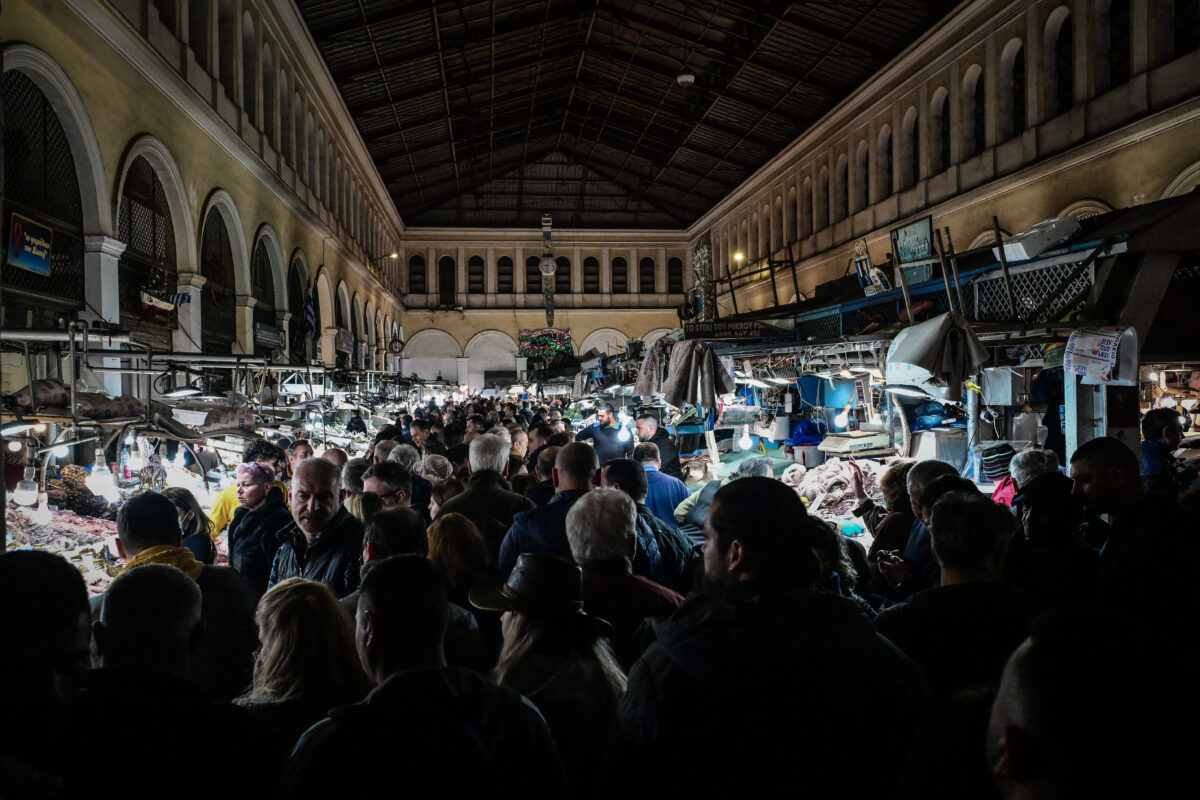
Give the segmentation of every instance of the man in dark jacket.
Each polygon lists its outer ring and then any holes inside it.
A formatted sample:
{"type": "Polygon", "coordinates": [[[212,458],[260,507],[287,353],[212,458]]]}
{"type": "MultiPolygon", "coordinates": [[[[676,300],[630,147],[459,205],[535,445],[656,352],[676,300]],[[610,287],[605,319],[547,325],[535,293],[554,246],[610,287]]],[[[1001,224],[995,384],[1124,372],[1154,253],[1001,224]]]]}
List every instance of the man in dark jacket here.
{"type": "Polygon", "coordinates": [[[286,745],[251,713],[232,704],[212,698],[191,680],[197,649],[205,637],[201,591],[196,582],[174,566],[152,562],[127,569],[111,586],[93,632],[104,666],[91,672],[73,707],[74,736],[64,741],[84,742],[96,736],[97,720],[103,720],[103,740],[112,747],[136,747],[135,766],[122,771],[120,786],[97,787],[94,766],[88,759],[72,759],[74,769],[63,797],[94,795],[144,798],[169,796],[183,798],[270,797],[286,757],[286,745]],[[237,769],[205,769],[215,743],[241,755],[237,769]]]}
{"type": "Polygon", "coordinates": [[[540,449],[540,454],[536,460],[536,467],[535,472],[539,480],[525,491],[525,496],[534,502],[537,507],[545,506],[555,494],[553,479],[553,470],[560,446],[548,445],[540,449]]]}
{"type": "Polygon", "coordinates": [[[1175,495],[1188,488],[1197,475],[1192,465],[1193,459],[1189,459],[1187,466],[1180,465],[1173,453],[1179,446],[1182,436],[1182,428],[1177,411],[1169,408],[1159,408],[1148,411],[1142,419],[1141,466],[1141,478],[1147,493],[1160,492],[1175,495]]]}
{"type": "Polygon", "coordinates": [[[679,457],[678,448],[669,433],[660,426],[658,418],[649,412],[639,415],[635,423],[639,441],[652,443],[657,446],[661,464],[660,469],[662,473],[683,480],[679,457]]]}
{"type": "Polygon", "coordinates": [[[596,414],[596,422],[580,431],[574,438],[577,442],[592,441],[601,466],[614,458],[628,458],[632,456],[634,444],[630,433],[618,420],[613,405],[605,403],[598,408],[596,414]]]}
{"type": "Polygon", "coordinates": [[[687,537],[654,515],[644,502],[648,492],[646,472],[634,461],[627,459],[617,459],[604,466],[602,480],[605,487],[620,489],[634,501],[637,515],[637,531],[638,550],[633,561],[634,574],[646,577],[685,596],[692,589],[693,577],[699,558],[698,551],[687,537]],[[657,554],[653,560],[647,556],[651,553],[657,554]]]}
{"type": "Polygon", "coordinates": [[[529,431],[529,441],[526,459],[527,469],[531,472],[535,471],[539,457],[545,448],[549,446],[548,442],[555,432],[552,426],[544,422],[532,426],[529,431]]]}
{"type": "MultiPolygon", "coordinates": [[[[127,500],[118,513],[118,552],[127,562],[124,573],[144,564],[168,564],[181,570],[197,583],[202,597],[201,617],[207,632],[200,642],[191,666],[191,678],[215,699],[227,702],[242,693],[250,682],[253,668],[253,653],[259,646],[257,626],[255,620],[256,598],[241,576],[229,567],[203,565],[182,545],[176,510],[172,503],[160,494],[146,491],[127,500]]],[[[108,596],[107,592],[90,600],[92,621],[100,621],[108,596]]]]}
{"type": "Polygon", "coordinates": [[[429,560],[416,556],[397,556],[380,561],[365,577],[356,614],[356,638],[363,665],[378,687],[362,703],[336,710],[301,737],[283,783],[282,797],[289,799],[366,796],[376,791],[383,769],[412,786],[437,786],[447,797],[530,798],[557,798],[565,796],[565,781],[550,730],[532,703],[510,689],[497,686],[471,670],[446,666],[443,654],[447,600],[445,579],[429,560]],[[348,767],[353,764],[370,765],[363,769],[348,767]]]}
{"type": "Polygon", "coordinates": [[[861,757],[845,744],[859,738],[863,718],[888,719],[890,736],[905,742],[919,719],[922,699],[921,677],[915,665],[878,634],[852,601],[812,588],[821,571],[812,547],[820,539],[796,492],[776,480],[754,477],[734,481],[717,492],[705,524],[705,591],[694,596],[669,620],[655,626],[657,640],[630,670],[628,687],[619,711],[626,769],[640,776],[639,796],[727,797],[745,794],[748,785],[775,786],[801,780],[806,797],[881,797],[892,793],[907,749],[885,747],[874,752],[870,770],[861,769],[861,757]],[[686,763],[704,752],[735,768],[664,769],[662,765],[686,763]]]}
{"type": "Polygon", "coordinates": [[[530,499],[514,492],[506,479],[510,453],[508,443],[499,436],[488,434],[475,438],[469,446],[469,467],[471,474],[466,490],[439,507],[438,517],[453,513],[463,514],[475,524],[488,546],[489,564],[496,565],[501,544],[516,514],[534,509],[535,505],[530,499]]]}
{"type": "Polygon", "coordinates": [[[300,577],[323,583],[340,599],[359,587],[362,561],[362,524],[342,507],[340,495],[340,472],[336,466],[322,459],[308,459],[297,466],[291,488],[293,523],[283,530],[273,566],[270,581],[271,586],[290,577],[300,577]]]}
{"type": "Polygon", "coordinates": [[[592,447],[582,443],[569,443],[561,448],[557,454],[553,475],[556,494],[546,506],[517,514],[501,545],[498,558],[498,566],[501,574],[508,576],[521,553],[531,553],[571,557],[570,547],[566,535],[566,516],[572,504],[580,497],[599,483],[600,472],[596,454],[592,447]]]}

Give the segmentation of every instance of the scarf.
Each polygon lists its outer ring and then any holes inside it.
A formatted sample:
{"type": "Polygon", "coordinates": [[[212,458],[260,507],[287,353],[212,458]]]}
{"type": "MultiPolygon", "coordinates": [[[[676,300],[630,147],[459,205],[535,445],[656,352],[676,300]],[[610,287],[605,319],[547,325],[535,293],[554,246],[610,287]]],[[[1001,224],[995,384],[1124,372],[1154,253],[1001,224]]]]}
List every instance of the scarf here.
{"type": "Polygon", "coordinates": [[[177,567],[191,578],[197,581],[204,568],[204,564],[197,560],[188,548],[165,545],[151,547],[142,551],[129,560],[120,574],[123,574],[136,567],[148,564],[166,564],[177,567]]]}

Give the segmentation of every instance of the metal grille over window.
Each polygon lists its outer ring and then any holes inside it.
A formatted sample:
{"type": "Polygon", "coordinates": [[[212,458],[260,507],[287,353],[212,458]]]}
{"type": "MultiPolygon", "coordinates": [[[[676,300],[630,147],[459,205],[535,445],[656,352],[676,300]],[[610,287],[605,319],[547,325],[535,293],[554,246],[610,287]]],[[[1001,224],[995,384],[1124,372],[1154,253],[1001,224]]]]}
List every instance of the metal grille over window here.
{"type": "Polygon", "coordinates": [[[478,256],[472,256],[468,261],[468,292],[471,294],[485,294],[485,284],[484,263],[482,258],[478,256]]]}
{"type": "Polygon", "coordinates": [[[425,261],[423,257],[419,255],[413,255],[409,261],[409,279],[408,292],[415,294],[423,294],[427,292],[426,269],[425,261]]]}
{"type": "MultiPolygon", "coordinates": [[[[1083,267],[1081,263],[1068,263],[1029,268],[1018,267],[1012,270],[1013,297],[1018,317],[1029,323],[1043,323],[1058,319],[1066,313],[1081,305],[1094,281],[1094,265],[1083,267]]],[[[1006,295],[1003,281],[999,276],[974,281],[975,297],[977,308],[976,318],[982,321],[1001,320],[1008,316],[1006,295]]]]}
{"type": "Polygon", "coordinates": [[[236,339],[236,298],[232,249],[226,226],[220,213],[214,209],[209,213],[204,229],[201,253],[201,273],[208,279],[201,293],[202,335],[201,348],[203,352],[214,354],[229,354],[236,339]]]}
{"type": "Polygon", "coordinates": [[[555,294],[570,294],[572,291],[571,268],[570,260],[564,256],[561,256],[556,259],[556,269],[554,281],[555,294]]]}
{"type": "Polygon", "coordinates": [[[611,267],[612,289],[612,293],[617,294],[621,294],[628,293],[628,268],[626,258],[618,257],[613,259],[611,267]]]}
{"type": "Polygon", "coordinates": [[[275,304],[273,276],[270,259],[265,242],[261,238],[255,249],[252,264],[252,294],[256,301],[253,311],[254,322],[272,326],[276,324],[275,313],[275,304]]]}
{"type": "Polygon", "coordinates": [[[639,292],[645,294],[651,294],[655,292],[655,262],[651,257],[642,258],[639,264],[639,292]]]}
{"type": "Polygon", "coordinates": [[[288,335],[290,362],[297,365],[305,363],[306,343],[306,328],[305,319],[307,298],[305,292],[305,282],[303,278],[303,268],[300,260],[294,260],[289,270],[288,281],[288,307],[291,313],[288,325],[288,335]]]}
{"type": "Polygon", "coordinates": [[[513,277],[513,263],[512,259],[506,256],[501,256],[497,262],[497,291],[501,294],[511,294],[514,288],[513,277]]]}
{"type": "Polygon", "coordinates": [[[540,295],[542,291],[541,280],[541,275],[539,267],[540,257],[532,256],[526,260],[526,293],[533,295],[540,295]]]}
{"type": "Polygon", "coordinates": [[[684,273],[682,260],[676,257],[668,260],[667,269],[667,289],[668,293],[677,294],[684,292],[684,273]]]}
{"type": "Polygon", "coordinates": [[[598,260],[593,257],[587,257],[583,263],[583,290],[585,294],[596,294],[600,292],[600,268],[598,260]]]}
{"type": "Polygon", "coordinates": [[[84,288],[81,196],[69,143],[53,108],[38,88],[23,74],[13,70],[3,74],[2,85],[5,119],[3,134],[5,196],[0,215],[6,228],[4,239],[8,238],[14,213],[52,230],[52,236],[47,275],[4,263],[3,276],[5,291],[5,325],[49,327],[57,315],[84,308],[84,288]]]}
{"type": "Polygon", "coordinates": [[[118,238],[127,245],[120,259],[119,295],[123,324],[132,325],[140,322],[142,313],[142,289],[160,296],[168,296],[174,293],[177,280],[176,249],[170,213],[162,185],[146,158],[139,157],[132,162],[126,175],[119,208],[118,238]]]}

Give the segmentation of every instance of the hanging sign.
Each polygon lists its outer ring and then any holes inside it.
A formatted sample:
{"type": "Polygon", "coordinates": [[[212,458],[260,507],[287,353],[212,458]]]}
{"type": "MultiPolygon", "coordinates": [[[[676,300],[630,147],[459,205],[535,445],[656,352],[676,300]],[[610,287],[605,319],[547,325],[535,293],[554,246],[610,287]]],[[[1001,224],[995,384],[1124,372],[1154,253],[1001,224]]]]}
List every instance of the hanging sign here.
{"type": "Polygon", "coordinates": [[[783,331],[757,321],[729,321],[720,320],[711,322],[686,322],[683,326],[685,339],[726,340],[747,340],[767,338],[780,335],[783,331]]]}
{"type": "Polygon", "coordinates": [[[19,268],[44,276],[50,275],[53,230],[33,220],[16,213],[12,213],[9,242],[7,253],[7,263],[19,268]]]}
{"type": "Polygon", "coordinates": [[[390,349],[393,355],[398,355],[404,351],[405,343],[401,338],[393,338],[390,343],[390,349]]]}
{"type": "Polygon", "coordinates": [[[346,353],[353,353],[354,349],[354,339],[350,332],[344,328],[340,328],[336,331],[334,343],[336,351],[346,353]]]}
{"type": "Polygon", "coordinates": [[[933,249],[932,216],[927,216],[891,231],[891,236],[899,264],[907,264],[927,262],[936,259],[933,249]]]}
{"type": "Polygon", "coordinates": [[[281,329],[275,326],[259,322],[254,323],[254,339],[256,344],[271,349],[284,349],[286,337],[285,332],[281,329]]]}
{"type": "Polygon", "coordinates": [[[1118,327],[1075,331],[1069,336],[1064,355],[1064,369],[1066,373],[1081,376],[1081,383],[1093,385],[1101,384],[1130,386],[1135,385],[1138,377],[1137,360],[1138,349],[1135,329],[1118,327]]]}

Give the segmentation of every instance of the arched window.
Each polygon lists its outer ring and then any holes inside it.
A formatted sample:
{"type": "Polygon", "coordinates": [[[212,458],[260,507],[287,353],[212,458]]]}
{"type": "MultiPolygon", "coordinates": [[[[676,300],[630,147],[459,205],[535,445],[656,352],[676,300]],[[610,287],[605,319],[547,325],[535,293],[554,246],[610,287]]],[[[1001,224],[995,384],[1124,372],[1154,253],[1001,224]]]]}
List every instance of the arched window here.
{"type": "Polygon", "coordinates": [[[175,0],[154,0],[153,5],[162,24],[174,35],[178,35],[177,18],[177,9],[175,0]]]}
{"type": "Polygon", "coordinates": [[[782,198],[777,196],[774,205],[774,214],[772,218],[772,245],[771,247],[772,253],[781,249],[784,245],[784,224],[783,203],[782,198]]]}
{"type": "Polygon", "coordinates": [[[986,147],[985,130],[985,110],[984,77],[980,65],[972,65],[967,71],[963,83],[962,101],[963,107],[962,119],[963,147],[963,156],[969,158],[979,154],[986,147]]]}
{"type": "Polygon", "coordinates": [[[1044,77],[1043,101],[1046,107],[1046,118],[1050,119],[1068,111],[1074,103],[1074,48],[1072,18],[1069,7],[1059,6],[1048,15],[1043,35],[1043,67],[1044,77]]]}
{"type": "Polygon", "coordinates": [[[171,217],[162,185],[148,161],[140,156],[131,163],[121,190],[118,225],[118,238],[127,245],[120,258],[118,283],[122,324],[131,326],[140,323],[141,307],[140,291],[144,288],[163,294],[174,294],[177,281],[176,248],[171,217]]]}
{"type": "Polygon", "coordinates": [[[866,142],[860,140],[857,145],[855,157],[854,189],[851,201],[851,213],[864,209],[868,203],[869,191],[869,148],[866,142]]]}
{"type": "Polygon", "coordinates": [[[572,290],[571,261],[565,256],[559,256],[556,260],[555,285],[555,294],[570,294],[572,290]]]}
{"type": "Polygon", "coordinates": [[[752,261],[757,259],[759,251],[759,223],[758,216],[756,213],[751,215],[748,239],[746,247],[746,252],[747,260],[752,261]]]}
{"type": "Polygon", "coordinates": [[[275,93],[276,83],[274,69],[274,60],[272,48],[269,44],[264,42],[262,49],[262,70],[261,74],[262,92],[262,127],[268,142],[274,145],[276,132],[275,93]]]}
{"type": "Polygon", "coordinates": [[[237,337],[236,308],[236,293],[232,249],[226,225],[220,212],[213,208],[208,214],[203,233],[200,264],[201,273],[207,280],[201,292],[201,351],[208,354],[230,354],[237,337]]]}
{"type": "MultiPolygon", "coordinates": [[[[34,327],[52,327],[56,315],[84,308],[83,217],[81,195],[70,145],[63,128],[48,99],[27,76],[15,70],[3,73],[2,86],[5,117],[2,135],[5,183],[0,219],[5,227],[13,226],[13,212],[54,230],[47,275],[14,266],[3,260],[5,327],[26,327],[30,318],[34,327]]],[[[4,230],[3,240],[7,242],[11,230],[4,230]]]]}
{"type": "Polygon", "coordinates": [[[583,292],[586,294],[596,294],[600,293],[600,267],[598,259],[594,257],[585,257],[583,264],[583,292]]]}
{"type": "Polygon", "coordinates": [[[626,259],[622,257],[617,257],[612,260],[611,267],[612,294],[624,294],[628,293],[628,268],[626,259]]]}
{"type": "Polygon", "coordinates": [[[639,292],[643,294],[653,294],[655,291],[655,263],[653,258],[649,257],[643,257],[639,263],[639,292]]]}
{"type": "Polygon", "coordinates": [[[784,231],[785,245],[789,245],[797,240],[797,194],[795,186],[791,186],[788,190],[784,222],[784,231]]]}
{"type": "Polygon", "coordinates": [[[880,131],[878,138],[876,157],[876,178],[877,192],[876,203],[885,199],[893,194],[893,181],[892,132],[890,126],[884,125],[880,131]]]}
{"type": "Polygon", "coordinates": [[[815,194],[815,202],[814,227],[817,232],[829,226],[829,175],[828,168],[823,166],[820,171],[815,194]]]}
{"type": "Polygon", "coordinates": [[[542,293],[542,278],[539,265],[540,261],[540,256],[529,256],[526,262],[526,293],[532,295],[537,295],[542,293]]]}
{"type": "Polygon", "coordinates": [[[684,290],[684,272],[682,259],[676,257],[668,259],[667,266],[667,292],[671,294],[681,294],[684,290]]]}
{"type": "Polygon", "coordinates": [[[803,182],[800,194],[800,209],[799,214],[800,238],[804,239],[812,235],[814,228],[814,221],[813,212],[814,208],[813,197],[813,184],[811,178],[806,177],[803,182]]]}
{"type": "Polygon", "coordinates": [[[439,306],[454,306],[456,302],[456,265],[454,259],[448,255],[440,258],[438,262],[438,286],[439,306]]]}
{"type": "Polygon", "coordinates": [[[288,76],[286,71],[281,68],[278,82],[279,114],[279,143],[280,153],[287,164],[293,163],[293,151],[292,118],[290,103],[291,96],[288,85],[288,76]]]}
{"type": "Polygon", "coordinates": [[[497,262],[497,291],[501,294],[512,294],[514,287],[514,280],[513,259],[507,256],[501,256],[497,262]]]}
{"type": "Polygon", "coordinates": [[[831,201],[831,222],[837,222],[849,215],[848,194],[848,160],[846,154],[840,154],[837,159],[835,167],[835,174],[833,191],[831,201]]]}
{"type": "Polygon", "coordinates": [[[919,113],[915,107],[910,107],[906,112],[902,122],[900,148],[900,189],[904,190],[916,185],[919,178],[919,152],[918,148],[919,134],[919,113]]]}
{"type": "Polygon", "coordinates": [[[1174,12],[1172,29],[1173,35],[1173,57],[1178,58],[1200,48],[1200,0],[1174,0],[1174,12]]]}
{"type": "Polygon", "coordinates": [[[468,294],[479,295],[485,294],[485,265],[482,257],[477,255],[469,257],[467,266],[468,290],[468,294]]]}
{"type": "MultiPolygon", "coordinates": [[[[251,269],[252,287],[252,295],[256,300],[253,312],[253,320],[256,328],[260,325],[274,328],[276,324],[274,282],[270,258],[265,241],[261,238],[254,250],[251,269]]],[[[254,350],[257,355],[269,355],[270,348],[265,348],[255,341],[254,350]]]]}
{"type": "Polygon", "coordinates": [[[210,58],[211,52],[209,25],[209,3],[189,3],[188,10],[188,44],[201,70],[211,72],[210,58]]]}
{"type": "MultiPolygon", "coordinates": [[[[232,102],[236,96],[236,24],[237,24],[235,0],[218,0],[218,79],[228,99],[232,102]]],[[[202,6],[197,2],[196,7],[202,6]]]]}
{"type": "Polygon", "coordinates": [[[255,25],[249,11],[244,11],[242,18],[242,108],[247,115],[252,125],[258,125],[259,121],[257,107],[257,70],[255,25]]]}
{"type": "Polygon", "coordinates": [[[949,99],[948,91],[943,87],[939,87],[934,93],[931,102],[931,120],[930,131],[932,139],[931,144],[931,174],[937,175],[950,167],[951,163],[951,135],[949,99]]]}
{"type": "MultiPolygon", "coordinates": [[[[297,365],[306,363],[307,355],[306,317],[307,309],[307,298],[305,281],[303,277],[304,271],[302,263],[299,259],[294,259],[289,269],[287,288],[288,304],[291,314],[288,323],[289,354],[291,363],[297,365]]],[[[316,305],[314,300],[314,310],[316,305]]]]}
{"type": "Polygon", "coordinates": [[[300,176],[306,183],[309,179],[305,172],[306,165],[305,150],[305,143],[310,141],[305,126],[302,100],[299,92],[294,92],[292,96],[292,109],[293,119],[292,136],[294,140],[291,162],[300,176]]]}
{"type": "Polygon", "coordinates": [[[413,294],[425,294],[427,290],[426,263],[422,255],[414,255],[410,257],[408,264],[408,293],[413,294]]]}
{"type": "Polygon", "coordinates": [[[1108,11],[1108,88],[1115,88],[1129,81],[1131,74],[1131,21],[1129,0],[1110,0],[1108,11]]]}
{"type": "Polygon", "coordinates": [[[1021,39],[1013,39],[1005,47],[1001,57],[1002,76],[1001,110],[1001,139],[1006,140],[1022,134],[1026,126],[1026,83],[1024,47],[1021,39]]]}

